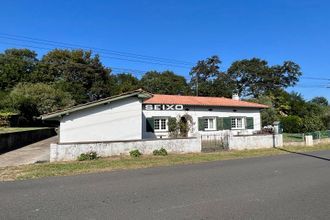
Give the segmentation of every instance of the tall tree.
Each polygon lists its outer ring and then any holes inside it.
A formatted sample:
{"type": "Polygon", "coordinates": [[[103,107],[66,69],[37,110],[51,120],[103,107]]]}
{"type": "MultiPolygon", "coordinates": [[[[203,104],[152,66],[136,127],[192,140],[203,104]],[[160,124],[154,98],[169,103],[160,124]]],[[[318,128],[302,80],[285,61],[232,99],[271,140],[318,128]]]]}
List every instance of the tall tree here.
{"type": "Polygon", "coordinates": [[[324,97],[320,96],[316,96],[318,97],[314,97],[311,101],[313,103],[315,103],[322,106],[328,106],[329,104],[328,100],[324,97]]]}
{"type": "Polygon", "coordinates": [[[212,86],[212,80],[219,75],[220,71],[219,70],[219,66],[221,63],[221,61],[218,56],[214,55],[204,60],[199,60],[195,66],[191,69],[190,73],[191,79],[190,84],[192,89],[195,93],[196,95],[209,96],[210,90],[212,86]]]}
{"type": "Polygon", "coordinates": [[[230,97],[232,94],[235,87],[234,81],[230,78],[225,73],[220,71],[220,67],[221,61],[218,56],[214,55],[207,59],[198,61],[196,65],[192,69],[190,72],[191,79],[190,83],[191,89],[195,95],[204,96],[219,96],[230,97]]]}
{"type": "Polygon", "coordinates": [[[237,82],[237,89],[239,93],[246,96],[250,96],[257,97],[261,95],[266,95],[272,93],[277,90],[284,89],[290,86],[294,86],[298,82],[299,78],[302,74],[300,70],[300,66],[292,61],[286,61],[281,65],[269,66],[267,61],[256,58],[246,59],[234,62],[227,71],[228,76],[237,82]]]}
{"type": "Polygon", "coordinates": [[[155,71],[151,71],[144,74],[140,81],[141,86],[146,90],[153,93],[166,94],[189,94],[189,87],[184,77],[182,76],[176,75],[174,72],[170,71],[159,72],[155,71]]]}
{"type": "Polygon", "coordinates": [[[112,74],[111,78],[113,86],[113,93],[119,94],[122,93],[138,89],[139,87],[140,89],[140,84],[138,79],[136,77],[129,73],[119,73],[121,74],[113,75],[112,74]]]}
{"type": "Polygon", "coordinates": [[[39,63],[38,68],[33,78],[38,82],[55,82],[56,86],[64,91],[69,92],[77,103],[81,103],[94,100],[111,95],[110,93],[109,78],[111,71],[110,69],[103,66],[98,55],[93,56],[91,51],[77,50],[64,50],[56,49],[51,51],[44,56],[39,63]]]}
{"type": "Polygon", "coordinates": [[[35,52],[28,49],[8,49],[3,52],[5,53],[0,53],[0,90],[4,90],[8,91],[12,89],[17,83],[22,82],[26,82],[31,80],[31,75],[35,69],[38,61],[37,56],[35,52]]]}

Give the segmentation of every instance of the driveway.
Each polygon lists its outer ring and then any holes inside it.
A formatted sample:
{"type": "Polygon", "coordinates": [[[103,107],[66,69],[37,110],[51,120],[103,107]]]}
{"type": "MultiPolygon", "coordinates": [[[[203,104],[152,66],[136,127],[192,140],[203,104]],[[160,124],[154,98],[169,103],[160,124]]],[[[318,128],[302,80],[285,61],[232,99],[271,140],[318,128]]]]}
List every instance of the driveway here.
{"type": "Polygon", "coordinates": [[[330,219],[330,150],[303,154],[292,154],[259,158],[222,161],[180,166],[141,169],[64,177],[55,177],[33,180],[0,183],[0,212],[3,219],[167,219],[326,219],[330,219]]]}
{"type": "Polygon", "coordinates": [[[0,155],[0,167],[13,166],[36,163],[36,162],[49,161],[50,153],[50,143],[54,143],[57,142],[58,138],[59,137],[55,136],[50,138],[34,143],[18,149],[16,150],[11,151],[4,154],[0,155]]]}

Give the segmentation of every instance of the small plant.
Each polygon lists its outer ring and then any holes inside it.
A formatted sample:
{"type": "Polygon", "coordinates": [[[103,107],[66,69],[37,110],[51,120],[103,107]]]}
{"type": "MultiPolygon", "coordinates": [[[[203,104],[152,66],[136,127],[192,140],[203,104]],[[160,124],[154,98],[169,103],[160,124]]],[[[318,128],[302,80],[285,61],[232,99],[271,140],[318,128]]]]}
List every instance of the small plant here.
{"type": "Polygon", "coordinates": [[[139,150],[135,149],[137,150],[133,150],[129,152],[131,157],[137,158],[141,156],[142,154],[139,150]]]}
{"type": "Polygon", "coordinates": [[[95,151],[91,151],[91,152],[79,154],[81,155],[78,157],[78,161],[94,160],[98,159],[97,153],[95,151]]]}
{"type": "Polygon", "coordinates": [[[158,156],[167,156],[168,154],[166,150],[167,149],[162,148],[158,150],[157,149],[153,151],[153,155],[158,156]]]}

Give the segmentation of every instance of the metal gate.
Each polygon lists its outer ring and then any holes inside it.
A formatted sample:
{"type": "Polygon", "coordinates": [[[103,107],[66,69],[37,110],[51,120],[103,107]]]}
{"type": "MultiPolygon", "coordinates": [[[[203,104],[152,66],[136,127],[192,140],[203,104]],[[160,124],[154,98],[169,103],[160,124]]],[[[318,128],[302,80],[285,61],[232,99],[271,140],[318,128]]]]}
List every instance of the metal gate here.
{"type": "Polygon", "coordinates": [[[225,133],[221,133],[219,134],[205,134],[201,135],[202,148],[202,152],[210,152],[219,151],[228,150],[228,143],[229,135],[225,133]]]}

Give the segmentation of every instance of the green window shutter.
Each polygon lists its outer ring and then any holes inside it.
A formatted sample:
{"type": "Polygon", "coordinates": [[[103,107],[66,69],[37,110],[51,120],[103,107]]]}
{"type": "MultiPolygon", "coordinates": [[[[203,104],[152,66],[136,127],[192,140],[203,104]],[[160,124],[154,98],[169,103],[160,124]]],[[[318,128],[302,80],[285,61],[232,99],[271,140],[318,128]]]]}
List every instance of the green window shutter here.
{"type": "Polygon", "coordinates": [[[246,120],[246,129],[254,129],[254,118],[252,117],[247,117],[246,120]]]}
{"type": "Polygon", "coordinates": [[[217,130],[224,130],[223,118],[221,117],[217,117],[216,120],[217,130]]]}
{"type": "Polygon", "coordinates": [[[154,118],[146,118],[146,131],[149,132],[154,132],[154,118]]]}
{"type": "Polygon", "coordinates": [[[223,129],[226,130],[230,130],[231,128],[231,117],[226,117],[224,118],[223,119],[223,129]]]}
{"type": "Polygon", "coordinates": [[[204,125],[204,118],[198,118],[198,130],[200,131],[204,131],[205,130],[204,125]]]}

